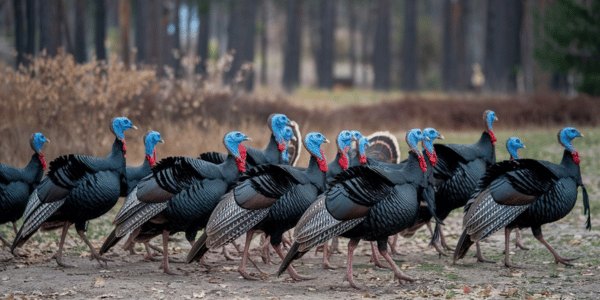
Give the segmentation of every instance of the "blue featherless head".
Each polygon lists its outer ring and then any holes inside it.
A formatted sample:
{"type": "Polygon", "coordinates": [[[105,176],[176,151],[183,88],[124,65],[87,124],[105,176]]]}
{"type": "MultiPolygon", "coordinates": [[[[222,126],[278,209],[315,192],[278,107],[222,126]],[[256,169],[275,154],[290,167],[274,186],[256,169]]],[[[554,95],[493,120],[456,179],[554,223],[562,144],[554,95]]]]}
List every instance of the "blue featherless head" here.
{"type": "Polygon", "coordinates": [[[161,137],[161,135],[158,131],[154,131],[150,130],[152,131],[148,131],[144,137],[145,153],[147,155],[153,155],[155,147],[158,143],[164,143],[164,141],[161,137]]]}
{"type": "Polygon", "coordinates": [[[433,153],[434,149],[433,148],[433,142],[437,139],[444,139],[444,136],[439,133],[435,128],[426,128],[424,129],[423,130],[423,136],[428,138],[423,140],[423,145],[425,148],[429,153],[433,153]]]}
{"type": "Polygon", "coordinates": [[[126,117],[117,117],[112,120],[111,126],[111,130],[115,135],[118,139],[123,140],[125,139],[124,132],[127,130],[132,128],[137,130],[137,127],[126,117]]]}
{"type": "Polygon", "coordinates": [[[487,110],[485,111],[484,112],[484,118],[488,130],[493,130],[493,123],[496,121],[498,121],[498,119],[495,112],[491,110],[487,110]]]}
{"type": "Polygon", "coordinates": [[[354,139],[354,135],[352,131],[346,130],[342,130],[338,135],[336,140],[337,146],[339,151],[349,151],[353,140],[354,139]]]}
{"type": "Polygon", "coordinates": [[[418,143],[423,140],[429,138],[425,136],[424,136],[422,131],[418,128],[414,128],[414,129],[409,130],[406,135],[405,139],[410,149],[411,150],[416,151],[414,152],[419,153],[418,148],[418,143]]]}
{"type": "Polygon", "coordinates": [[[571,152],[574,152],[575,150],[574,146],[572,144],[572,140],[578,137],[583,137],[583,134],[573,127],[565,127],[559,131],[558,136],[559,143],[565,147],[565,148],[571,152]]]}
{"type": "Polygon", "coordinates": [[[329,140],[322,134],[318,132],[312,132],[308,134],[307,134],[304,141],[305,147],[310,153],[320,159],[324,158],[322,153],[321,151],[321,147],[323,143],[329,143],[329,140]]]}
{"type": "Polygon", "coordinates": [[[366,155],[366,149],[367,149],[369,145],[369,141],[367,137],[362,136],[358,141],[358,150],[359,154],[361,157],[366,155]]]}
{"type": "Polygon", "coordinates": [[[355,141],[359,141],[363,136],[360,131],[356,130],[352,130],[351,132],[353,136],[353,138],[355,141]]]}
{"type": "Polygon", "coordinates": [[[227,149],[230,153],[236,157],[240,156],[239,146],[240,146],[242,142],[251,140],[250,138],[241,132],[237,131],[231,131],[224,136],[224,144],[227,149]]]}
{"type": "Polygon", "coordinates": [[[269,126],[275,138],[278,143],[284,143],[284,139],[285,129],[289,124],[290,126],[290,121],[288,117],[286,115],[282,114],[273,114],[269,116],[268,121],[269,126]]]}
{"type": "Polygon", "coordinates": [[[44,144],[50,142],[50,140],[45,137],[42,133],[38,132],[37,132],[32,135],[32,136],[30,140],[30,145],[32,149],[35,153],[40,153],[42,148],[43,148],[44,144]]]}
{"type": "Polygon", "coordinates": [[[522,148],[526,148],[526,147],[519,137],[509,137],[506,143],[507,152],[508,151],[512,159],[519,159],[518,150],[522,148]]]}

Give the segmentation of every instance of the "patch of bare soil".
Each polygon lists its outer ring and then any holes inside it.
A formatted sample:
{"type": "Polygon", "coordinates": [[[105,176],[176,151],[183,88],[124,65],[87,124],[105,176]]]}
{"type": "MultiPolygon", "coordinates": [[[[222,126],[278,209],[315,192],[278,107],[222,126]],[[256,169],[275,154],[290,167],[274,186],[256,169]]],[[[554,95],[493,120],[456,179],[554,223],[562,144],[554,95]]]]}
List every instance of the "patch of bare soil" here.
{"type": "MultiPolygon", "coordinates": [[[[547,225],[543,228],[547,239],[564,257],[580,256],[573,268],[555,264],[549,252],[526,231],[523,233],[525,244],[532,249],[527,251],[512,249],[514,262],[523,265],[524,269],[506,269],[502,263],[503,235],[498,233],[482,244],[483,253],[497,264],[477,263],[471,255],[453,265],[450,257],[441,257],[427,245],[429,233],[423,228],[411,239],[399,239],[399,250],[402,254],[394,257],[406,274],[417,279],[414,283],[398,284],[390,270],[376,268],[370,261],[370,245],[363,241],[356,252],[354,267],[356,282],[365,288],[361,291],[354,290],[344,281],[346,240],[341,240],[342,254],[332,256],[332,263],[341,267],[335,270],[322,270],[320,257],[310,253],[296,263],[298,271],[316,279],[295,283],[285,274],[280,277],[272,275],[263,280],[251,281],[242,279],[237,270],[238,260],[227,262],[219,252],[208,253],[207,267],[197,264],[172,263],[171,267],[182,275],[168,276],[159,269],[160,262],[144,261],[142,255],[130,255],[118,246],[107,256],[114,260],[105,267],[99,267],[97,263],[89,260],[89,254],[82,243],[71,233],[68,240],[65,261],[78,266],[74,268],[59,268],[51,257],[56,250],[56,233],[37,233],[38,239],[28,243],[21,252],[29,257],[14,259],[6,248],[0,249],[0,296],[8,299],[25,297],[42,298],[79,299],[83,298],[120,299],[140,298],[151,299],[212,299],[216,298],[239,299],[307,299],[418,298],[477,299],[481,298],[570,299],[596,298],[600,289],[600,234],[598,230],[586,231],[582,229],[583,220],[576,209],[570,216],[558,223],[547,225]]],[[[456,242],[460,228],[460,215],[456,213],[446,220],[446,231],[451,245],[456,242]]],[[[171,242],[172,258],[183,260],[189,247],[182,236],[176,235],[171,242]]],[[[262,263],[258,250],[253,250],[252,258],[263,271],[274,275],[280,260],[273,255],[274,264],[268,266],[262,263]]],[[[102,237],[94,239],[95,246],[101,245],[102,237]]],[[[249,271],[259,273],[249,264],[249,271]]],[[[236,252],[231,245],[230,252],[236,252]]],[[[259,239],[255,238],[256,247],[259,239]]]]}

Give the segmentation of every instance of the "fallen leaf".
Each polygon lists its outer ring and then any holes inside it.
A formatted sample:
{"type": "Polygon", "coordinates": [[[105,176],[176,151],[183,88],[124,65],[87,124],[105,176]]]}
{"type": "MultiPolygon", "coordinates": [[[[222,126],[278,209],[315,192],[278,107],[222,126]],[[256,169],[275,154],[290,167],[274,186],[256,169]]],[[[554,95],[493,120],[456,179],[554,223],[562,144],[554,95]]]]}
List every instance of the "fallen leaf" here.
{"type": "Polygon", "coordinates": [[[195,293],[195,291],[192,295],[193,298],[198,299],[204,298],[206,294],[204,290],[203,290],[199,293],[195,293]]]}
{"type": "Polygon", "coordinates": [[[469,294],[472,290],[469,286],[465,285],[463,287],[463,293],[465,294],[469,294]]]}
{"type": "Polygon", "coordinates": [[[105,286],[105,280],[101,277],[96,277],[95,281],[93,285],[94,288],[100,288],[105,286]]]}

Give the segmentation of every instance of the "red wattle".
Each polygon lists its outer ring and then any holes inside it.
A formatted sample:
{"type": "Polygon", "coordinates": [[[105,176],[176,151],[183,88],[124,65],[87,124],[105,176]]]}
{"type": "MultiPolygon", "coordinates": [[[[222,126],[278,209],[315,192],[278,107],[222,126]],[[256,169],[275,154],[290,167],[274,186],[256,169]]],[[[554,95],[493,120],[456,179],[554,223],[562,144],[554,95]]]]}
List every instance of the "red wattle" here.
{"type": "Polygon", "coordinates": [[[154,167],[156,164],[156,155],[155,151],[153,151],[153,155],[146,155],[146,159],[147,159],[151,167],[154,167]]]}
{"type": "Polygon", "coordinates": [[[126,143],[125,139],[121,139],[122,144],[122,148],[123,156],[126,157],[127,147],[126,148],[126,143]]]}
{"type": "Polygon", "coordinates": [[[432,153],[427,150],[425,150],[426,153],[429,159],[432,166],[435,166],[437,162],[437,155],[435,151],[433,152],[432,153]]]}
{"type": "Polygon", "coordinates": [[[359,161],[361,165],[367,164],[367,159],[366,155],[360,155],[359,161]]]}
{"type": "Polygon", "coordinates": [[[423,173],[425,173],[427,170],[427,165],[425,159],[422,155],[418,155],[419,165],[423,173]]]}
{"type": "Polygon", "coordinates": [[[349,165],[349,162],[347,154],[346,154],[349,148],[350,147],[346,147],[339,153],[341,154],[338,160],[338,163],[342,169],[343,170],[344,170],[348,169],[349,165]]]}
{"type": "Polygon", "coordinates": [[[278,151],[281,152],[285,151],[287,147],[286,144],[287,143],[281,142],[279,143],[278,144],[278,151]]]}
{"type": "Polygon", "coordinates": [[[39,154],[38,152],[38,158],[42,166],[42,169],[45,170],[47,169],[47,162],[46,162],[44,154],[40,152],[39,154]]]}
{"type": "Polygon", "coordinates": [[[239,154],[235,159],[237,168],[240,173],[244,173],[246,170],[246,164],[247,150],[245,146],[241,144],[238,146],[238,150],[239,154]]]}
{"type": "Polygon", "coordinates": [[[572,153],[571,151],[571,155],[573,160],[576,165],[579,165],[580,164],[580,160],[579,153],[577,151],[573,151],[572,153]]]}
{"type": "Polygon", "coordinates": [[[325,156],[323,152],[323,150],[321,150],[320,153],[322,158],[315,157],[317,160],[319,168],[323,173],[326,173],[328,170],[328,165],[325,156]]]}
{"type": "Polygon", "coordinates": [[[489,130],[487,131],[490,136],[492,144],[492,145],[496,145],[495,144],[497,140],[493,131],[491,130],[489,130]]]}

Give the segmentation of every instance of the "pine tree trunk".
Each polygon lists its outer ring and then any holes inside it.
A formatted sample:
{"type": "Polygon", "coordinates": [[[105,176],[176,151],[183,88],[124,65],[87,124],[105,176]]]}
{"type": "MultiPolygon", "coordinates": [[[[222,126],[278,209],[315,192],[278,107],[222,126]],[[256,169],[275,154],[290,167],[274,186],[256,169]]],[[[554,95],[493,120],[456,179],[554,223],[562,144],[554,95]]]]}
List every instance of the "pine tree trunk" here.
{"type": "Polygon", "coordinates": [[[377,16],[374,43],[374,49],[372,59],[374,74],[374,89],[379,90],[388,90],[390,87],[390,67],[391,57],[390,38],[391,16],[391,6],[389,0],[381,0],[377,2],[377,16]]]}
{"type": "Polygon", "coordinates": [[[300,81],[300,67],[301,45],[301,34],[302,0],[287,0],[287,4],[286,39],[284,45],[284,66],[282,82],[283,85],[286,90],[291,91],[299,85],[300,81]]]}
{"type": "Polygon", "coordinates": [[[83,63],[87,60],[86,37],[86,0],[75,0],[75,58],[78,63],[83,63]]]}
{"type": "Polygon", "coordinates": [[[336,4],[336,0],[328,0],[324,1],[320,1],[320,21],[319,19],[320,42],[319,53],[317,59],[317,72],[318,88],[325,88],[329,89],[333,87],[334,56],[335,36],[335,30],[336,4]]]}
{"type": "Polygon", "coordinates": [[[36,40],[35,42],[36,32],[36,0],[26,0],[26,12],[27,36],[26,41],[25,52],[29,57],[26,61],[35,55],[35,46],[36,40]]]}
{"type": "Polygon", "coordinates": [[[267,85],[268,69],[268,40],[269,16],[268,12],[269,6],[269,0],[262,0],[261,7],[261,24],[262,22],[260,33],[260,65],[261,63],[260,72],[260,81],[261,85],[265,86],[267,85]]]}
{"type": "Polygon", "coordinates": [[[24,0],[13,0],[13,10],[15,23],[14,30],[15,42],[15,46],[17,53],[16,59],[15,63],[17,68],[24,63],[25,51],[25,35],[24,4],[24,0]]]}
{"type": "Polygon", "coordinates": [[[105,43],[106,37],[106,4],[105,0],[94,0],[95,6],[95,17],[94,15],[95,23],[95,44],[96,58],[99,60],[106,60],[107,58],[105,43]]]}
{"type": "Polygon", "coordinates": [[[168,49],[171,51],[167,51],[168,56],[174,58],[170,60],[172,61],[172,66],[177,77],[182,77],[181,59],[182,55],[181,38],[181,22],[180,18],[181,0],[175,0],[175,9],[174,14],[175,32],[173,38],[173,49],[168,49]],[[173,57],[173,51],[177,54],[173,57]]]}
{"type": "Polygon", "coordinates": [[[209,16],[211,0],[200,0],[198,4],[198,15],[200,20],[197,50],[197,54],[200,60],[200,61],[196,67],[196,72],[199,74],[206,74],[206,70],[207,64],[209,57],[209,33],[210,35],[209,27],[210,21],[209,16]]]}
{"type": "Polygon", "coordinates": [[[417,5],[416,0],[405,0],[404,21],[404,32],[402,44],[402,68],[401,72],[402,76],[402,87],[404,90],[411,91],[418,89],[417,77],[418,79],[417,70],[417,32],[417,5]]]}
{"type": "Polygon", "coordinates": [[[357,67],[357,49],[356,45],[357,43],[356,39],[357,25],[358,24],[357,19],[358,18],[357,13],[356,3],[353,1],[349,1],[348,5],[349,41],[349,49],[350,71],[350,77],[353,85],[355,84],[357,67]]]}
{"type": "Polygon", "coordinates": [[[147,63],[148,57],[148,49],[146,36],[148,35],[147,31],[148,19],[148,8],[145,0],[134,0],[135,24],[135,34],[136,60],[137,63],[147,63]]]}
{"type": "Polygon", "coordinates": [[[460,81],[459,76],[460,72],[459,70],[461,62],[459,62],[461,54],[460,52],[462,39],[461,34],[461,16],[462,12],[461,3],[457,0],[445,0],[444,5],[443,40],[442,73],[442,81],[444,90],[456,90],[460,89],[459,84],[460,81]]]}
{"type": "MultiPolygon", "coordinates": [[[[253,63],[254,59],[254,39],[256,31],[256,23],[257,1],[233,1],[231,4],[231,9],[230,22],[228,30],[228,48],[236,51],[229,71],[225,73],[225,82],[231,84],[240,71],[243,64],[248,63],[253,63]]],[[[244,71],[244,89],[250,92],[253,88],[254,74],[253,68],[244,71]]]]}
{"type": "Polygon", "coordinates": [[[127,69],[129,67],[131,62],[130,59],[130,39],[129,35],[130,31],[130,25],[131,7],[130,0],[119,0],[119,27],[120,35],[121,57],[127,69]]]}

